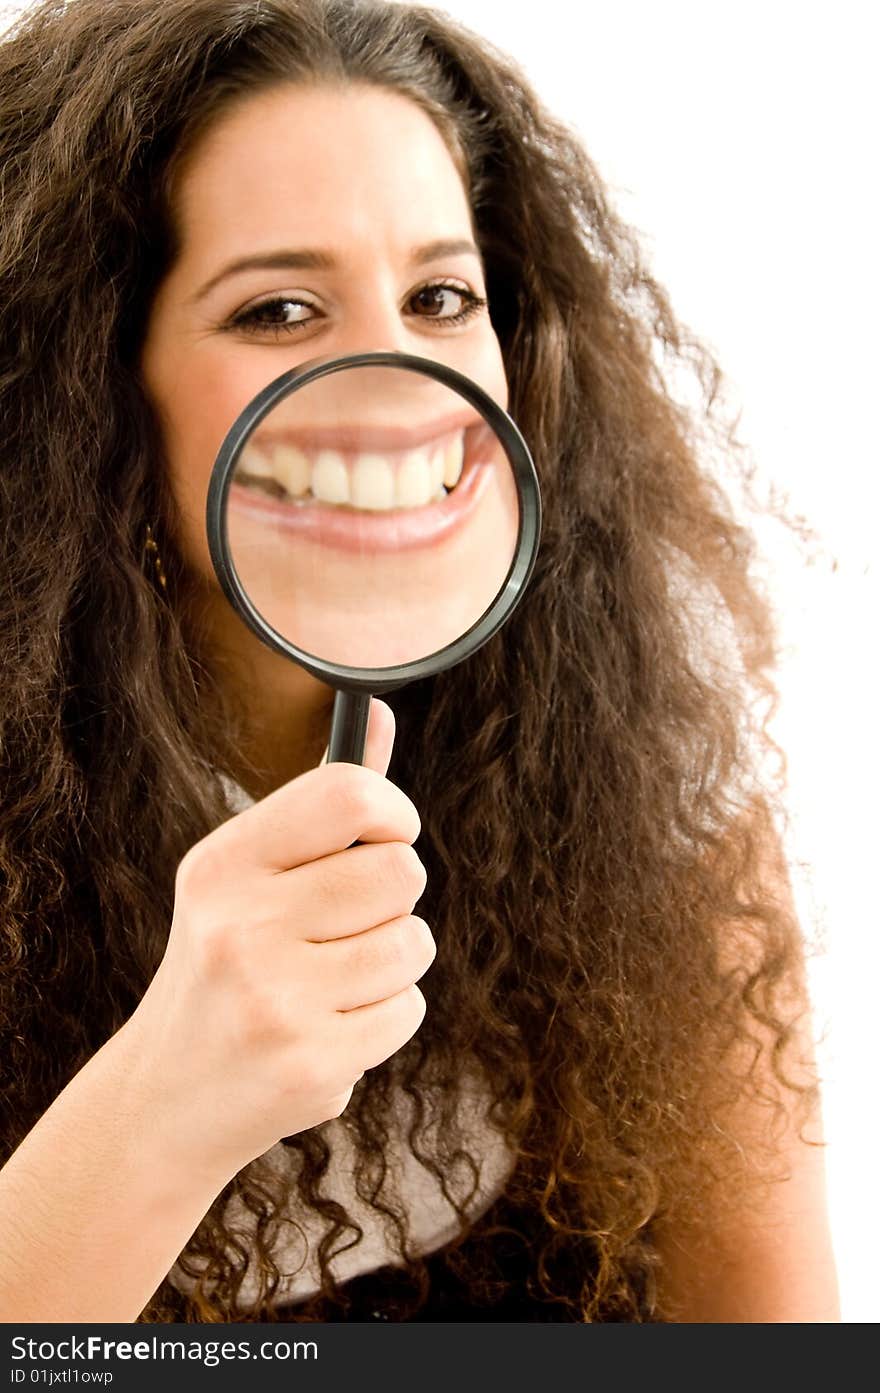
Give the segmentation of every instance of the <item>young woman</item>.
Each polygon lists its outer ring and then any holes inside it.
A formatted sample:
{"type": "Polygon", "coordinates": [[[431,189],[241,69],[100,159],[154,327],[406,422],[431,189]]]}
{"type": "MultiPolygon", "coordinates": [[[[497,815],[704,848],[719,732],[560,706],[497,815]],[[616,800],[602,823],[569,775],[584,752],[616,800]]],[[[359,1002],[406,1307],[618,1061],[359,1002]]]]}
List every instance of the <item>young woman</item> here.
{"type": "Polygon", "coordinates": [[[819,1321],[838,1319],[801,951],[767,800],[754,778],[761,742],[755,702],[771,692],[772,633],[767,609],[748,578],[751,544],[705,467],[702,446],[734,446],[711,410],[720,375],[709,354],[684,336],[582,149],[542,108],[511,63],[432,11],[365,0],[75,0],[34,6],[0,47],[3,595],[2,784],[0,1311],[6,1321],[324,1320],[819,1321]],[[213,577],[203,529],[206,485],[222,433],[259,387],[303,360],[376,348],[410,351],[458,367],[505,401],[534,452],[546,511],[541,550],[529,594],[505,628],[466,664],[373,704],[366,768],[322,763],[333,693],[258,643],[230,610],[213,577]],[[689,415],[665,390],[661,358],[694,366],[706,409],[689,415]]]}

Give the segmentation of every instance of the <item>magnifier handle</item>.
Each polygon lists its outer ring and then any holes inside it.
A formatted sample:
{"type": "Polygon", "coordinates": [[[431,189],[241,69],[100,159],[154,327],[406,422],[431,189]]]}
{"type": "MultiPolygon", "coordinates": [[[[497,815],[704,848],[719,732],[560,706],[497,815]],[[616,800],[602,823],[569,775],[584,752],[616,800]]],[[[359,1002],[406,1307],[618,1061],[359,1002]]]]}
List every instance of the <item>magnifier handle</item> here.
{"type": "Polygon", "coordinates": [[[364,760],[371,697],[369,693],[354,693],[342,690],[337,690],[334,702],[328,750],[327,762],[346,762],[362,765],[364,760]]]}

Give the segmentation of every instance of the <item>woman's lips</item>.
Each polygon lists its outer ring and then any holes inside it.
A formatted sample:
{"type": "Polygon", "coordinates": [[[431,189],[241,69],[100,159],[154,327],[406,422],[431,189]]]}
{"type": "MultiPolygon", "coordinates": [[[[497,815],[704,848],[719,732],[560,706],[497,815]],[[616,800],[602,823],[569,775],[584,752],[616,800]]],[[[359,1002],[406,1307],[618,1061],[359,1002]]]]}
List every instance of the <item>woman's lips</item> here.
{"type": "Polygon", "coordinates": [[[329,504],[311,498],[301,501],[274,499],[252,488],[233,482],[229,492],[229,510],[283,532],[335,549],[360,553],[394,552],[439,545],[460,528],[475,510],[488,484],[494,467],[491,459],[466,464],[458,484],[446,497],[423,506],[369,511],[346,505],[329,504]]]}
{"type": "Polygon", "coordinates": [[[475,434],[489,429],[481,416],[473,408],[463,408],[411,424],[384,420],[381,424],[372,424],[362,420],[346,423],[335,421],[331,423],[303,422],[290,415],[285,419],[280,409],[269,418],[251,438],[251,443],[259,447],[279,440],[291,442],[306,450],[334,449],[345,452],[369,451],[374,452],[397,452],[424,446],[455,433],[469,432],[475,434]]]}

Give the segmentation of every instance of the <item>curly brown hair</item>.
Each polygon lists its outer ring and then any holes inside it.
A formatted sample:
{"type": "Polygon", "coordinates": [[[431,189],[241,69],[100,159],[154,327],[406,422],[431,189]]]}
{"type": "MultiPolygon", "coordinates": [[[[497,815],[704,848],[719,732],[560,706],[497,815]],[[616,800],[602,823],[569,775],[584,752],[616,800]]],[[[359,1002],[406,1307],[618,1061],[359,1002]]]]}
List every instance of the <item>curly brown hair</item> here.
{"type": "MultiPolygon", "coordinates": [[[[789,1078],[784,1050],[794,1027],[783,996],[800,973],[799,928],[761,883],[766,824],[752,816],[743,777],[759,756],[775,646],[770,611],[749,575],[754,545],[709,466],[711,454],[741,466],[714,356],[678,322],[580,143],[542,108],[515,65],[464,29],[428,9],[362,0],[42,0],[0,44],[2,512],[0,867],[0,1159],[6,1159],[68,1081],[134,1011],[165,952],[177,866],[187,849],[230,815],[220,776],[235,772],[236,718],[186,612],[187,572],[178,549],[158,427],[139,378],[138,357],[151,298],[176,253],[167,189],[175,160],[222,107],[261,86],[305,79],[370,82],[410,96],[436,120],[466,178],[510,389],[510,409],[534,451],[542,486],[546,523],[530,593],[506,627],[465,665],[392,695],[399,733],[389,775],[417,804],[428,883],[420,908],[438,940],[423,1025],[403,1050],[360,1082],[343,1119],[356,1145],[358,1190],[394,1222],[417,1310],[426,1297],[425,1264],[406,1251],[407,1220],[381,1182],[392,1086],[401,1087],[417,1107],[408,1142],[446,1191],[451,1172],[479,1164],[464,1147],[453,1102],[462,1059],[476,1059],[492,1086],[493,1118],[517,1156],[507,1194],[540,1222],[530,1287],[583,1321],[657,1319],[655,1224],[694,1221],[710,1189],[734,1202],[746,1182],[723,1111],[750,1084],[741,1046],[771,1052],[777,1110],[808,1112],[812,1089],[789,1078]],[[708,660],[707,595],[736,633],[737,661],[708,660]],[[553,1254],[575,1237],[593,1254],[574,1288],[554,1283],[553,1254]],[[147,523],[160,538],[168,595],[142,563],[147,523]],[[699,406],[685,406],[668,385],[679,368],[698,386],[699,406]]],[[[157,1322],[243,1319],[235,1304],[249,1256],[223,1215],[234,1194],[254,1217],[260,1300],[246,1319],[277,1320],[274,1217],[309,1206],[323,1218],[322,1291],[301,1310],[312,1320],[342,1300],[326,1262],[363,1232],[321,1189],[330,1154],[324,1126],[294,1139],[302,1163],[291,1193],[256,1160],[228,1183],[184,1250],[204,1277],[188,1297],[166,1279],[139,1318],[157,1322]]],[[[447,1259],[471,1290],[504,1289],[504,1273],[489,1276],[485,1246],[452,1244],[447,1259]]]]}

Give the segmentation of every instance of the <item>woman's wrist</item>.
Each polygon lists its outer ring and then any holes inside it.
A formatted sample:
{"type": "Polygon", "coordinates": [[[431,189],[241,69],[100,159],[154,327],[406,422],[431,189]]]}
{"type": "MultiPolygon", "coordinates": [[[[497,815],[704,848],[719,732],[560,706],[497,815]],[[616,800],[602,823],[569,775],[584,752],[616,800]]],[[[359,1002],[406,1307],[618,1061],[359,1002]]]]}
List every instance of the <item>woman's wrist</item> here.
{"type": "Polygon", "coordinates": [[[141,1057],[137,1030],[121,1029],[86,1063],[32,1128],[0,1173],[0,1319],[19,1321],[134,1321],[167,1275],[226,1181],[221,1169],[196,1164],[176,1142],[169,1112],[163,1109],[160,1090],[144,1084],[149,1076],[141,1057]]]}
{"type": "Polygon", "coordinates": [[[228,1158],[222,1160],[210,1144],[211,1137],[197,1119],[195,1101],[188,1093],[184,1073],[170,1072],[151,1047],[151,1030],[148,1018],[137,1011],[106,1044],[100,1054],[107,1053],[104,1067],[116,1082],[126,1119],[126,1133],[135,1161],[147,1160],[154,1171],[160,1186],[176,1194],[185,1191],[207,1199],[206,1209],[245,1161],[238,1163],[228,1158]]]}

